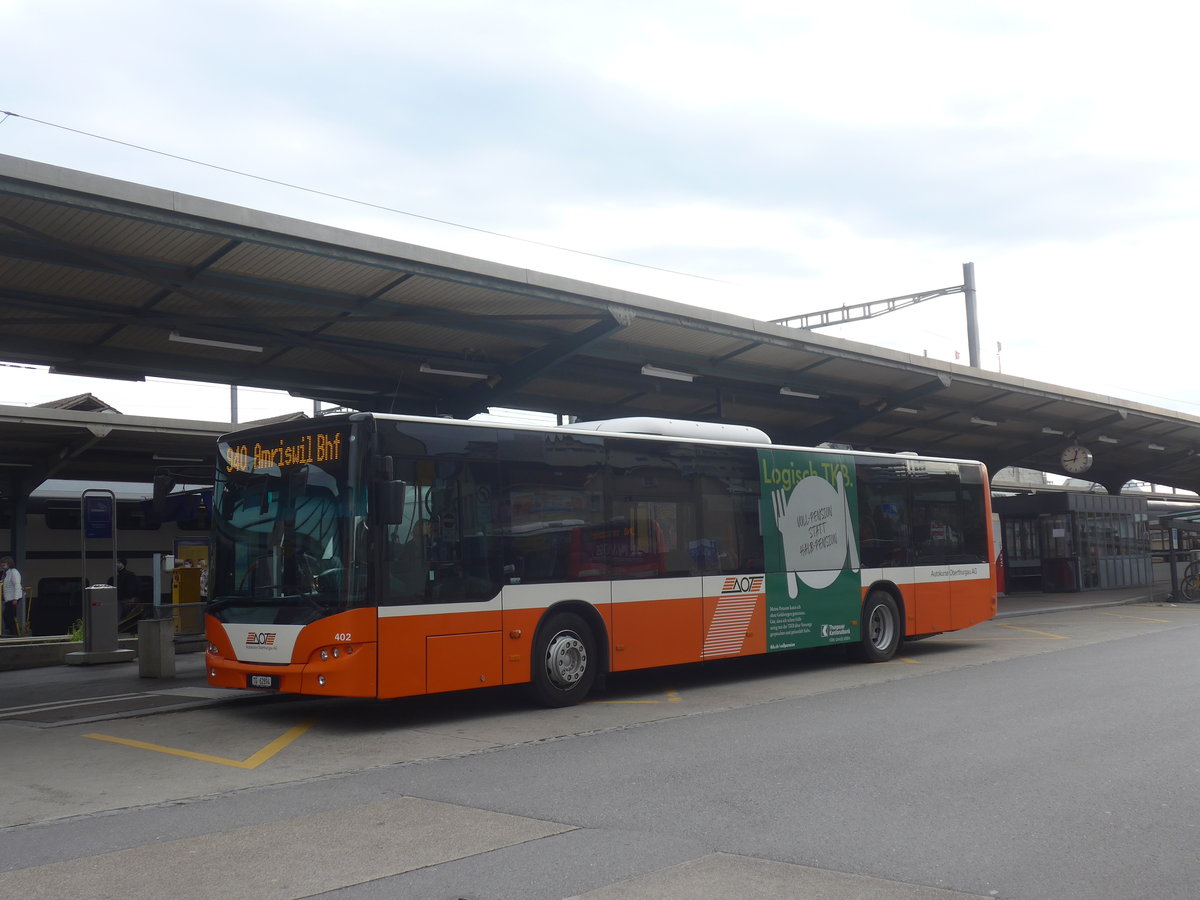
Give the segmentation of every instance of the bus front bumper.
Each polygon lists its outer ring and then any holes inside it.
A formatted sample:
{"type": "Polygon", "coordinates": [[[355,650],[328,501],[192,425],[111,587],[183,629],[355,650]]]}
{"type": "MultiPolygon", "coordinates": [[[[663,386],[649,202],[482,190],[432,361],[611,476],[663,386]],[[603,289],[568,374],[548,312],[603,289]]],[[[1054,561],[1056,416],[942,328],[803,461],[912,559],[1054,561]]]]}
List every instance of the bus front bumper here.
{"type": "Polygon", "coordinates": [[[205,655],[207,683],[215,687],[268,692],[347,697],[375,697],[377,693],[376,679],[377,669],[376,643],[355,644],[349,653],[340,647],[338,654],[326,653],[324,659],[316,652],[307,663],[292,663],[281,665],[267,665],[259,663],[244,663],[218,654],[211,645],[205,655]]]}

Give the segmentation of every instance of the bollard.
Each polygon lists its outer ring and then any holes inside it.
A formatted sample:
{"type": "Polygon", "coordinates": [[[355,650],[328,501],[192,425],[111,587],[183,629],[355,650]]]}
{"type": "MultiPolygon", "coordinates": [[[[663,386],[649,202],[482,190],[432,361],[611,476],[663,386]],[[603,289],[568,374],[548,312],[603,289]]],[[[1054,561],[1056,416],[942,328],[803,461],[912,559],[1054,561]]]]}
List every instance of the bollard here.
{"type": "Polygon", "coordinates": [[[153,678],[174,678],[176,674],[173,622],[172,618],[157,618],[153,619],[143,619],[138,622],[138,656],[140,677],[153,678]]]}

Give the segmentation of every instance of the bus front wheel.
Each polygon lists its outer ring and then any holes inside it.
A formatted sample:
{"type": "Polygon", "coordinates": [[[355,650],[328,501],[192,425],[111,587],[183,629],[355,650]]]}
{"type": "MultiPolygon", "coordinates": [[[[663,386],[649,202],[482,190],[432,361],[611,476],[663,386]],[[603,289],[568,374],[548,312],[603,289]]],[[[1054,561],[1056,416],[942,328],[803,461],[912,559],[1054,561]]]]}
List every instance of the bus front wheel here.
{"type": "Polygon", "coordinates": [[[578,703],[587,695],[596,679],[599,657],[591,627],[581,617],[573,613],[561,612],[549,617],[539,629],[534,645],[531,672],[531,689],[535,700],[547,707],[564,707],[578,703]]]}
{"type": "Polygon", "coordinates": [[[869,594],[863,606],[861,643],[858,649],[860,658],[868,662],[883,662],[891,659],[898,650],[901,639],[900,617],[895,599],[887,591],[875,590],[869,594]]]}

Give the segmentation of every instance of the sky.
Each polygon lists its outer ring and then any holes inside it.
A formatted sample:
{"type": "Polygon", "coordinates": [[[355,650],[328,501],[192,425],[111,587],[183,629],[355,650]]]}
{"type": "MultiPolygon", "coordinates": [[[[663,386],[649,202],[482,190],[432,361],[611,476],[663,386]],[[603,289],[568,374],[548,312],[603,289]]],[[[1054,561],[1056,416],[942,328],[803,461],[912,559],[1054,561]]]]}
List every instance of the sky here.
{"type": "MultiPolygon", "coordinates": [[[[1194,113],[1200,7],[1182,2],[1127,4],[1046,0],[887,2],[652,0],[474,2],[470,0],[214,0],[183,2],[0,0],[0,111],[0,152],[764,320],[961,284],[963,262],[975,263],[982,367],[1200,416],[1200,387],[1189,342],[1200,323],[1200,303],[1188,279],[1200,229],[1200,126],[1194,113]]],[[[50,375],[36,369],[0,365],[0,404],[31,404],[91,390],[125,413],[229,418],[230,388],[153,381],[140,385],[50,375]]],[[[825,334],[966,364],[964,298],[952,295],[879,318],[823,330],[825,334]]],[[[313,404],[260,390],[240,389],[240,421],[313,404]]]]}

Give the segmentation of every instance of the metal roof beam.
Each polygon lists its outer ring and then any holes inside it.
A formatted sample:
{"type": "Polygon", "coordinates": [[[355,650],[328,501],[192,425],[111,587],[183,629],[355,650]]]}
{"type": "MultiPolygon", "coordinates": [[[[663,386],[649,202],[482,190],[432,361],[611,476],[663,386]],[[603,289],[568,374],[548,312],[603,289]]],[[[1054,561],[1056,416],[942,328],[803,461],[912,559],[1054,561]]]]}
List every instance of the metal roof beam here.
{"type": "Polygon", "coordinates": [[[473,385],[459,394],[450,405],[453,414],[462,419],[486,410],[488,406],[502,406],[508,398],[535,379],[587,347],[626,327],[633,319],[619,312],[591,326],[540,349],[502,370],[496,377],[473,385]]]}
{"type": "Polygon", "coordinates": [[[872,405],[860,406],[854,411],[830,418],[807,429],[803,432],[806,443],[834,440],[844,432],[879,416],[888,411],[917,401],[948,388],[952,382],[952,377],[947,373],[939,373],[937,377],[920,386],[882,400],[872,405]]]}
{"type": "MultiPolygon", "coordinates": [[[[188,356],[186,369],[181,363],[181,356],[169,353],[130,353],[124,350],[102,348],[92,364],[96,369],[85,374],[101,377],[139,380],[148,376],[201,381],[229,385],[245,385],[248,368],[231,362],[225,358],[206,360],[188,356]]],[[[365,373],[341,374],[274,366],[267,371],[256,373],[253,384],[258,387],[292,393],[296,396],[311,397],[318,391],[327,397],[335,395],[345,404],[354,406],[360,399],[394,396],[401,383],[395,374],[370,375],[365,373]]],[[[51,365],[68,374],[75,374],[71,362],[75,345],[46,341],[23,340],[23,355],[38,364],[51,365]]]]}
{"type": "Polygon", "coordinates": [[[87,425],[83,433],[74,435],[71,439],[61,442],[56,449],[30,470],[30,477],[33,483],[39,484],[54,475],[73,459],[80,456],[111,433],[113,427],[102,425],[87,425]]]}
{"type": "MultiPolygon", "coordinates": [[[[217,302],[209,298],[195,297],[188,289],[240,298],[287,303],[318,310],[325,315],[314,315],[314,323],[330,323],[330,314],[339,313],[351,320],[419,322],[486,334],[500,333],[519,339],[554,337],[559,332],[548,328],[536,330],[531,322],[594,320],[598,314],[587,312],[545,315],[480,315],[382,300],[382,295],[414,276],[409,271],[388,280],[384,286],[366,295],[353,294],[205,270],[203,266],[184,267],[142,258],[87,252],[64,243],[15,241],[0,236],[0,254],[24,260],[97,272],[115,273],[159,286],[163,292],[149,302],[153,305],[176,292],[202,302],[217,302]],[[377,312],[378,316],[364,316],[365,311],[377,312]]],[[[213,263],[241,242],[232,241],[209,258],[213,263]]],[[[232,317],[244,319],[244,315],[234,312],[232,317]]]]}
{"type": "MultiPolygon", "coordinates": [[[[1061,449],[1070,440],[1084,440],[1087,435],[1099,433],[1110,426],[1124,421],[1128,414],[1126,410],[1117,410],[1108,416],[1084,426],[1066,426],[1060,429],[1064,433],[1060,435],[1046,435],[1039,432],[1036,440],[1011,443],[999,448],[992,454],[994,459],[1004,462],[1000,469],[1011,466],[1036,468],[1054,472],[1059,461],[1045,458],[1043,454],[1052,449],[1061,449]]],[[[1037,428],[1051,427],[1035,420],[1030,426],[1037,428]]]]}

